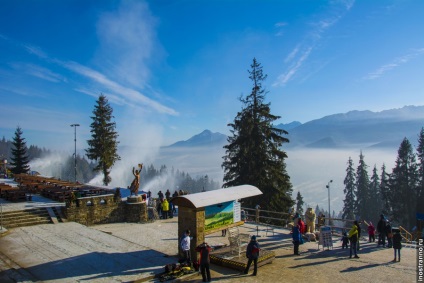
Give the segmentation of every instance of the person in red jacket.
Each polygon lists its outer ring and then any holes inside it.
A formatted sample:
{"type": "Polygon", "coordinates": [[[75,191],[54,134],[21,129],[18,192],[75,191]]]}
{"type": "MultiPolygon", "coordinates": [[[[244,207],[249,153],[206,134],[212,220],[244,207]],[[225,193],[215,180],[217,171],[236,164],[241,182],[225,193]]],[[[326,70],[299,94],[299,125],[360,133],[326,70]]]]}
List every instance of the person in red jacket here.
{"type": "Polygon", "coordinates": [[[300,216],[298,220],[299,229],[301,234],[305,234],[306,230],[306,228],[305,224],[301,218],[300,216]]]}
{"type": "Polygon", "coordinates": [[[369,242],[375,242],[375,228],[373,224],[371,223],[373,222],[369,222],[368,228],[369,242]]]}
{"type": "Polygon", "coordinates": [[[203,282],[209,282],[211,281],[210,268],[210,253],[213,249],[205,242],[197,247],[196,246],[196,251],[200,253],[200,267],[201,275],[202,273],[203,282]]]}

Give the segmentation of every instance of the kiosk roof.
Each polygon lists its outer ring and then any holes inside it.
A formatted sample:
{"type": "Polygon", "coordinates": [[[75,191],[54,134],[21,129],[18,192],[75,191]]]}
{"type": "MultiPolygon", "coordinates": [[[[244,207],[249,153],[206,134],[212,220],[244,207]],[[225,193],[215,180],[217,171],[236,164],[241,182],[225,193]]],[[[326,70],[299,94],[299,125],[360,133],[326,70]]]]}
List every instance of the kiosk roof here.
{"type": "Polygon", "coordinates": [[[222,189],[179,196],[172,199],[173,204],[184,207],[193,208],[198,208],[235,200],[255,196],[263,193],[256,187],[251,185],[239,185],[241,186],[236,186],[222,189]]]}

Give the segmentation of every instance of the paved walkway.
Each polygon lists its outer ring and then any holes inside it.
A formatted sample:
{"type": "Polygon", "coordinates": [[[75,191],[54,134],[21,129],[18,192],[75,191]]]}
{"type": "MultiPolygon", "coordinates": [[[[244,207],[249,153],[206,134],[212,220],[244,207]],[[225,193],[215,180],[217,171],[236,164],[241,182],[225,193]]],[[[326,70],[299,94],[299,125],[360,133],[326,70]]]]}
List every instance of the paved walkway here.
{"type": "MultiPolygon", "coordinates": [[[[0,282],[128,282],[139,281],[158,282],[153,276],[162,272],[164,264],[175,263],[178,246],[178,222],[176,218],[143,224],[127,223],[107,224],[88,227],[73,222],[32,226],[12,229],[0,238],[0,282]]],[[[265,227],[247,223],[240,227],[242,233],[257,235],[262,248],[273,249],[277,255],[273,263],[260,267],[256,277],[241,275],[236,271],[212,265],[212,281],[233,282],[304,282],[308,281],[319,282],[416,282],[416,249],[402,248],[402,261],[393,263],[393,249],[377,248],[375,243],[361,242],[360,259],[348,259],[348,250],[341,249],[341,242],[334,238],[334,250],[318,249],[317,243],[309,242],[300,246],[301,256],[292,256],[293,249],[288,229],[275,229],[274,234],[264,231],[265,227]]],[[[4,209],[17,209],[59,204],[35,200],[31,203],[2,204],[4,209]]],[[[206,241],[212,246],[228,244],[228,240],[218,232],[207,237],[206,241]]],[[[201,275],[196,274],[180,279],[186,282],[201,282],[201,275]]]]}

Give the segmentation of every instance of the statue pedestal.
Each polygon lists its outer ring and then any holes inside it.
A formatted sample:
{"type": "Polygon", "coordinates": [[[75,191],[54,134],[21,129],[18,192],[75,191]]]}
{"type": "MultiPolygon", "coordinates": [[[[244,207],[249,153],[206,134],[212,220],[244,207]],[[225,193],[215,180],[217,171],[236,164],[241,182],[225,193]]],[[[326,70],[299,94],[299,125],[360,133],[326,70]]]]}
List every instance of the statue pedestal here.
{"type": "Polygon", "coordinates": [[[127,203],[132,204],[141,203],[142,201],[142,197],[140,196],[131,196],[127,197],[127,203]]]}

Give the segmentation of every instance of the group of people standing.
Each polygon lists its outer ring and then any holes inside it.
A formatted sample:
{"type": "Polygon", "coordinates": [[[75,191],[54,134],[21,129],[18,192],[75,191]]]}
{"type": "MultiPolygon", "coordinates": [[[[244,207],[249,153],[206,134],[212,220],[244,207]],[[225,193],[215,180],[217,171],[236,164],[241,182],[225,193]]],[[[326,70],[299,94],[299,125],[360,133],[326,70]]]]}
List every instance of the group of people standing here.
{"type": "Polygon", "coordinates": [[[165,219],[172,218],[175,213],[177,213],[176,208],[171,199],[178,196],[188,194],[182,190],[178,191],[177,190],[172,194],[171,198],[171,193],[168,188],[168,190],[164,193],[160,190],[159,189],[158,196],[158,201],[153,205],[156,207],[158,214],[161,219],[165,219]]]}
{"type": "MultiPolygon", "coordinates": [[[[400,251],[402,247],[402,239],[399,229],[393,230],[389,220],[385,218],[384,214],[380,214],[380,219],[377,225],[378,239],[377,247],[381,246],[394,249],[394,262],[400,261],[401,256],[400,251]],[[386,244],[386,238],[387,240],[387,247],[386,244]]],[[[350,259],[354,254],[354,258],[359,258],[356,251],[359,251],[359,241],[361,234],[361,228],[358,221],[354,221],[353,225],[348,234],[345,232],[342,238],[342,248],[347,248],[348,241],[350,244],[350,259]]],[[[372,222],[368,223],[364,222],[368,225],[368,234],[369,242],[375,242],[375,228],[372,222]]]]}
{"type": "MultiPolygon", "coordinates": [[[[210,253],[212,249],[205,241],[201,245],[197,246],[195,250],[200,254],[199,264],[199,268],[201,272],[202,276],[203,282],[211,282],[210,265],[210,253]]],[[[256,240],[256,236],[253,235],[246,249],[245,255],[248,260],[246,267],[243,273],[248,274],[250,268],[253,262],[253,270],[252,277],[257,275],[258,262],[260,250],[259,244],[256,240]]],[[[192,265],[192,260],[190,250],[191,240],[193,239],[191,236],[190,230],[186,230],[180,241],[180,247],[183,255],[182,262],[190,266],[192,265]]]]}

